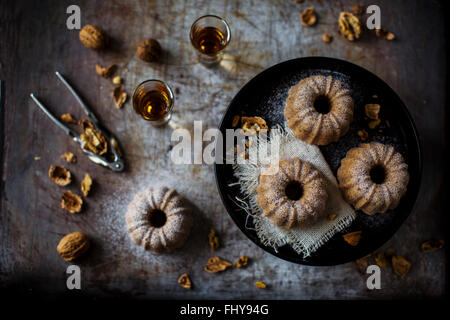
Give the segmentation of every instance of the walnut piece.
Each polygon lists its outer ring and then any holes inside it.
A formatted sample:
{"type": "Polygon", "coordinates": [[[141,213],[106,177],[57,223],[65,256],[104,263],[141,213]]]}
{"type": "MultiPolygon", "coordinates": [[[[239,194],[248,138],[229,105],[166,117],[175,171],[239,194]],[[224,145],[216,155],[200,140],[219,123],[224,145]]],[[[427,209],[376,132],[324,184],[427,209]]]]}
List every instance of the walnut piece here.
{"type": "Polygon", "coordinates": [[[83,149],[90,151],[96,154],[101,155],[107,152],[108,145],[106,139],[102,134],[102,133],[96,130],[92,122],[86,119],[84,119],[79,121],[80,126],[82,127],[84,132],[80,136],[80,137],[84,144],[83,149]]]}
{"type": "Polygon", "coordinates": [[[79,38],[84,46],[95,50],[99,50],[105,48],[108,44],[109,40],[106,34],[99,27],[92,25],[86,25],[79,31],[79,38]]]}
{"type": "Polygon", "coordinates": [[[61,155],[61,158],[66,160],[66,162],[70,164],[71,163],[76,163],[77,158],[76,157],[72,152],[65,152],[65,153],[61,155]]]}
{"type": "Polygon", "coordinates": [[[61,202],[61,207],[66,210],[73,214],[73,213],[77,213],[80,212],[82,207],[83,201],[81,197],[71,191],[67,191],[63,193],[63,194],[61,202]]]}
{"type": "Polygon", "coordinates": [[[368,123],[368,127],[371,129],[373,129],[377,127],[381,122],[381,120],[379,119],[371,121],[368,123]]]}
{"type": "Polygon", "coordinates": [[[137,49],[137,56],[142,60],[148,62],[155,62],[155,61],[159,60],[160,56],[161,56],[162,50],[161,46],[157,40],[149,38],[139,42],[137,49]]]}
{"type": "Polygon", "coordinates": [[[359,15],[363,13],[363,9],[362,7],[358,5],[354,5],[352,8],[352,10],[355,15],[359,15]]]}
{"type": "Polygon", "coordinates": [[[378,120],[379,119],[380,105],[378,104],[366,104],[365,107],[365,115],[369,118],[374,120],[378,120]]]}
{"type": "Polygon", "coordinates": [[[208,236],[208,240],[211,250],[214,251],[219,248],[220,245],[219,238],[216,233],[214,229],[211,229],[209,234],[208,236]]]}
{"type": "Polygon", "coordinates": [[[258,282],[255,282],[255,286],[258,288],[262,288],[263,289],[267,287],[267,286],[264,282],[260,281],[256,281],[258,282]]]}
{"type": "Polygon", "coordinates": [[[300,19],[302,24],[305,26],[311,26],[315,24],[317,20],[317,18],[314,7],[310,7],[306,9],[300,14],[300,19]]]}
{"type": "Polygon", "coordinates": [[[444,247],[445,241],[443,240],[430,240],[423,243],[422,242],[421,248],[422,252],[426,253],[435,251],[444,247]]]}
{"type": "Polygon", "coordinates": [[[396,274],[402,278],[407,274],[411,266],[411,263],[404,258],[400,256],[393,256],[392,259],[392,266],[395,274],[396,274]]]}
{"type": "Polygon", "coordinates": [[[328,215],[327,218],[328,221],[332,221],[336,219],[335,218],[338,216],[334,213],[332,213],[328,215]]]}
{"type": "Polygon", "coordinates": [[[114,84],[118,85],[122,83],[122,78],[119,76],[115,76],[112,80],[113,84],[114,84]]]}
{"type": "Polygon", "coordinates": [[[48,173],[50,180],[54,182],[56,184],[60,186],[66,186],[70,184],[71,182],[71,175],[70,171],[65,168],[65,167],[57,165],[51,165],[48,173]]]}
{"type": "Polygon", "coordinates": [[[349,233],[343,235],[343,239],[350,245],[353,246],[357,246],[359,242],[361,237],[362,231],[357,231],[349,233]]]}
{"type": "Polygon", "coordinates": [[[365,273],[365,271],[369,264],[369,262],[368,260],[371,255],[369,254],[355,261],[358,266],[360,272],[365,273]]]}
{"type": "Polygon", "coordinates": [[[383,268],[387,266],[387,259],[385,255],[385,253],[381,252],[380,253],[379,252],[375,258],[375,261],[377,265],[381,268],[383,268]]]}
{"type": "Polygon", "coordinates": [[[71,261],[76,259],[80,257],[85,254],[88,250],[90,246],[90,242],[87,236],[81,232],[75,232],[68,234],[62,238],[57,246],[57,251],[60,256],[66,261],[71,261]]]}
{"type": "Polygon", "coordinates": [[[62,114],[61,117],[62,121],[67,122],[65,123],[70,123],[77,124],[78,122],[77,120],[73,118],[71,114],[67,113],[66,114],[62,114]]]}
{"type": "Polygon", "coordinates": [[[383,38],[390,41],[395,39],[395,35],[391,32],[390,32],[385,29],[376,29],[376,36],[380,38],[383,38]]]}
{"type": "Polygon", "coordinates": [[[87,197],[91,189],[92,183],[93,183],[92,179],[88,173],[85,173],[84,179],[82,180],[81,185],[81,190],[82,192],[84,197],[87,197]]]}
{"type": "Polygon", "coordinates": [[[326,33],[325,32],[322,36],[322,41],[325,43],[331,43],[333,38],[332,37],[332,36],[326,33]]]}
{"type": "Polygon", "coordinates": [[[121,85],[120,85],[113,90],[113,96],[116,107],[118,109],[122,108],[123,104],[126,102],[127,98],[127,93],[123,90],[123,86],[121,85]]]}
{"type": "Polygon", "coordinates": [[[340,31],[341,34],[349,40],[352,41],[359,38],[361,34],[362,30],[360,21],[359,20],[356,16],[349,12],[341,12],[339,18],[338,23],[340,31]]]}
{"type": "Polygon", "coordinates": [[[226,270],[227,268],[232,266],[232,264],[228,261],[224,260],[217,256],[216,256],[209,258],[208,262],[204,269],[206,272],[211,273],[215,273],[226,270]]]}
{"type": "Polygon", "coordinates": [[[107,78],[111,77],[117,68],[117,66],[116,64],[112,64],[108,67],[102,67],[101,65],[97,64],[96,65],[96,71],[98,75],[103,77],[106,78],[107,78]]]}
{"type": "Polygon", "coordinates": [[[364,141],[368,139],[368,133],[367,131],[363,129],[364,130],[358,130],[357,133],[359,137],[360,137],[362,141],[364,141]]]}
{"type": "Polygon", "coordinates": [[[236,267],[239,268],[243,268],[247,266],[248,262],[248,257],[246,256],[240,256],[237,261],[236,263],[236,267]]]}
{"type": "Polygon", "coordinates": [[[267,130],[268,128],[266,121],[262,118],[258,116],[250,117],[243,116],[242,118],[241,116],[241,127],[245,135],[252,135],[257,134],[262,130],[267,130]]]}
{"type": "Polygon", "coordinates": [[[178,278],[178,282],[180,286],[186,289],[190,290],[192,286],[191,281],[188,275],[186,273],[184,274],[183,274],[178,278]]]}
{"type": "Polygon", "coordinates": [[[239,115],[235,115],[233,118],[232,123],[232,128],[235,128],[239,123],[240,117],[239,115]]]}

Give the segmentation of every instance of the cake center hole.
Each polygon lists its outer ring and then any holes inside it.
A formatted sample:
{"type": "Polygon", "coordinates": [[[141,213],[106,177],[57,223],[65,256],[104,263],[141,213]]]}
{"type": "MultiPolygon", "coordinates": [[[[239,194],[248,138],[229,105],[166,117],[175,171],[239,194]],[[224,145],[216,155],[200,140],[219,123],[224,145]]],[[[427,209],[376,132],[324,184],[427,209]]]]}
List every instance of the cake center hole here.
{"type": "Polygon", "coordinates": [[[293,181],[288,184],[285,189],[286,197],[287,195],[288,199],[293,200],[295,201],[300,199],[302,197],[303,193],[303,188],[301,184],[299,182],[293,181]]]}
{"type": "Polygon", "coordinates": [[[316,111],[322,114],[328,114],[331,108],[330,101],[327,97],[323,95],[319,95],[315,100],[314,103],[314,107],[316,111]]]}
{"type": "Polygon", "coordinates": [[[165,225],[167,219],[166,215],[163,211],[159,210],[154,210],[149,213],[149,222],[152,227],[159,228],[165,225]]]}
{"type": "Polygon", "coordinates": [[[385,180],[386,176],[386,172],[383,166],[379,165],[375,165],[370,171],[370,177],[373,182],[377,184],[382,184],[385,180]]]}

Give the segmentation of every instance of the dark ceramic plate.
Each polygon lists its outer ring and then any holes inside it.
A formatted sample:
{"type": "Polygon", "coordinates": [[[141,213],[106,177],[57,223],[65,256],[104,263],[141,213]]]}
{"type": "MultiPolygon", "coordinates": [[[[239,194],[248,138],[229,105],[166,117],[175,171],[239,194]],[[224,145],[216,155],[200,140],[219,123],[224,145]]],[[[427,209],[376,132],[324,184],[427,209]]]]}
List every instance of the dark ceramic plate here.
{"type": "Polygon", "coordinates": [[[284,125],[285,121],[283,111],[289,88],[300,80],[309,76],[319,74],[336,76],[349,84],[355,103],[354,119],[348,133],[337,142],[320,148],[324,156],[335,175],[342,159],[350,148],[358,146],[361,142],[358,131],[365,128],[369,135],[367,142],[376,141],[391,145],[403,155],[409,167],[410,179],[407,192],[396,209],[370,216],[358,211],[357,216],[352,225],[342,232],[337,234],[309,257],[304,258],[287,245],[275,250],[262,244],[252,228],[252,219],[246,222],[247,214],[229,199],[237,195],[242,197],[238,186],[228,187],[230,183],[236,182],[231,164],[215,164],[215,177],[222,200],[230,216],[245,235],[266,251],[282,259],[300,264],[311,265],[334,265],[353,261],[373,252],[391,238],[411,212],[417,197],[420,185],[422,166],[418,135],[412,119],[405,105],[394,91],[382,80],[370,72],[357,65],[341,60],[323,57],[308,57],[290,60],[273,66],[259,74],[247,83],[238,93],[229,105],[220,125],[220,129],[225,137],[225,129],[230,128],[234,115],[244,114],[250,116],[262,116],[270,127],[279,124],[284,125]],[[381,107],[380,117],[383,122],[374,130],[368,129],[364,108],[366,103],[379,103],[381,107]],[[342,234],[362,229],[362,237],[358,246],[352,247],[342,240],[342,234]]]}

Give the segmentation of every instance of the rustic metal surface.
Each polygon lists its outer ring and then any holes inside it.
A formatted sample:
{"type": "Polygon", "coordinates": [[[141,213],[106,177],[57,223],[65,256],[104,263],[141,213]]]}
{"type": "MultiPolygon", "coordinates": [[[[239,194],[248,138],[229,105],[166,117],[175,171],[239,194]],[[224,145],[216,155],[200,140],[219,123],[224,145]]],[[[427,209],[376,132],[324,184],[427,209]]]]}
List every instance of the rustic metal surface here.
{"type": "Polygon", "coordinates": [[[444,238],[443,177],[445,78],[445,45],[443,8],[438,1],[377,1],[382,13],[382,24],[399,38],[392,42],[379,39],[367,30],[360,41],[351,43],[337,34],[337,18],[340,10],[350,10],[356,1],[306,1],[302,5],[289,1],[206,1],[78,1],[82,14],[82,25],[89,23],[101,26],[113,39],[110,51],[96,52],[83,47],[78,39],[78,31],[66,29],[66,8],[74,1],[6,1],[0,11],[0,79],[5,81],[6,99],[1,111],[2,145],[2,166],[0,232],[0,287],[50,294],[67,292],[65,284],[67,264],[57,254],[55,247],[63,234],[81,230],[93,238],[93,249],[77,263],[82,269],[82,294],[94,296],[123,295],[133,297],[169,298],[255,298],[268,299],[438,297],[445,292],[445,251],[424,254],[419,251],[420,243],[431,238],[444,238]],[[113,83],[95,75],[95,64],[117,63],[127,92],[131,94],[135,85],[147,78],[161,78],[171,84],[176,96],[174,122],[187,127],[194,120],[202,120],[205,128],[217,127],[224,111],[237,90],[257,73],[274,64],[292,58],[312,55],[322,55],[345,59],[365,67],[385,80],[404,100],[415,120],[423,143],[424,167],[422,187],[415,210],[397,233],[383,248],[392,247],[413,264],[410,272],[403,280],[394,275],[390,267],[382,269],[382,289],[371,291],[366,288],[365,278],[354,263],[330,267],[311,267],[295,265],[276,258],[258,248],[241,233],[224,210],[217,193],[212,165],[174,165],[170,160],[170,151],[175,142],[170,142],[171,128],[155,129],[134,114],[129,100],[121,111],[115,109],[111,95],[113,83]],[[136,247],[126,235],[123,217],[128,203],[140,189],[153,184],[175,187],[195,205],[195,227],[186,246],[170,255],[155,256],[136,247]],[[57,116],[68,111],[78,117],[83,114],[73,98],[55,77],[54,70],[62,72],[80,92],[106,126],[115,133],[122,145],[128,165],[124,173],[115,173],[97,166],[84,157],[73,142],[45,117],[28,96],[33,91],[57,116]],[[224,17],[230,23],[232,38],[226,61],[218,68],[208,69],[197,63],[188,35],[190,25],[197,17],[210,13],[224,17]],[[82,213],[71,216],[60,208],[60,198],[64,189],[52,183],[47,176],[49,165],[63,163],[59,156],[67,150],[79,156],[77,164],[67,165],[76,179],[67,189],[78,191],[84,172],[90,172],[95,184],[82,213]],[[249,267],[212,275],[202,270],[211,253],[207,241],[207,234],[210,227],[217,229],[223,245],[216,254],[231,261],[244,253],[251,259],[249,267]],[[137,59],[135,53],[136,43],[147,37],[157,38],[165,50],[160,63],[147,64],[137,59]],[[319,18],[317,25],[309,28],[301,26],[298,13],[311,4],[316,8],[319,18]],[[186,271],[195,286],[188,292],[177,284],[177,277],[186,271]],[[332,44],[322,43],[321,36],[325,31],[334,37],[332,44]],[[254,283],[261,280],[270,285],[266,290],[256,288],[254,283]]]}

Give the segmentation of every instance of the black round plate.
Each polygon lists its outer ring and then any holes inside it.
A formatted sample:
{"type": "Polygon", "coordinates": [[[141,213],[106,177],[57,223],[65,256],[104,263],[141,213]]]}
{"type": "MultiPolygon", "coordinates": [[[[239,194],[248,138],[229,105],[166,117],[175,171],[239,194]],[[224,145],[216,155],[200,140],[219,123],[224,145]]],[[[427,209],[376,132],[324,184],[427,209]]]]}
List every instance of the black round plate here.
{"type": "Polygon", "coordinates": [[[283,111],[289,88],[301,79],[317,74],[332,75],[345,81],[350,86],[355,103],[354,119],[348,133],[337,142],[320,148],[324,156],[335,175],[342,159],[350,148],[358,146],[362,142],[357,132],[364,129],[370,134],[366,142],[375,141],[391,145],[403,155],[409,167],[410,179],[407,192],[396,209],[387,211],[386,213],[369,216],[359,211],[352,225],[341,233],[337,234],[309,257],[305,258],[298,254],[287,244],[276,251],[272,248],[263,245],[253,230],[251,218],[246,222],[247,214],[229,199],[238,196],[242,197],[238,186],[228,187],[229,184],[237,181],[233,174],[232,164],[215,164],[215,177],[222,200],[230,216],[245,235],[266,251],[282,259],[300,264],[311,265],[334,265],[356,260],[374,251],[390,239],[410,213],[416,200],[420,185],[422,166],[419,139],[414,123],[405,105],[394,91],[383,81],[372,73],[357,65],[338,59],[323,57],[307,57],[286,61],[271,67],[257,75],[242,88],[231,102],[220,124],[221,133],[225,136],[225,129],[230,128],[234,115],[262,116],[270,127],[279,124],[284,125],[285,121],[283,111]],[[368,103],[379,103],[381,107],[380,117],[383,122],[373,130],[368,129],[368,121],[365,117],[364,105],[368,103]],[[362,236],[359,244],[353,247],[344,242],[342,234],[362,229],[362,236]]]}

